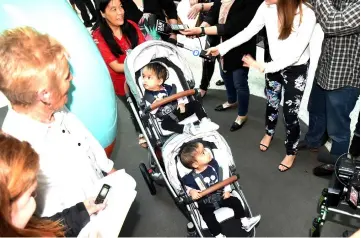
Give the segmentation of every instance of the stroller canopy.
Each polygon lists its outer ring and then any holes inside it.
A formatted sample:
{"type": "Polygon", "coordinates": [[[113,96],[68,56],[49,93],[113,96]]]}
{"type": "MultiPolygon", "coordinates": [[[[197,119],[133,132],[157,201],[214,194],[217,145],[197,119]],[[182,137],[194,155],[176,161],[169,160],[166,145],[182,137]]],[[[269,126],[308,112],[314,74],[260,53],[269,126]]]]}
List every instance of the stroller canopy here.
{"type": "Polygon", "coordinates": [[[138,83],[140,75],[140,70],[146,65],[150,62],[159,59],[163,59],[172,63],[167,65],[175,70],[169,70],[169,80],[165,81],[169,84],[175,83],[177,85],[181,85],[182,82],[181,76],[184,80],[183,81],[194,81],[192,72],[185,59],[181,54],[175,45],[162,41],[154,40],[152,41],[148,41],[144,43],[129,51],[125,63],[125,71],[126,81],[133,95],[138,103],[140,103],[143,93],[143,89],[142,85],[138,83]]]}

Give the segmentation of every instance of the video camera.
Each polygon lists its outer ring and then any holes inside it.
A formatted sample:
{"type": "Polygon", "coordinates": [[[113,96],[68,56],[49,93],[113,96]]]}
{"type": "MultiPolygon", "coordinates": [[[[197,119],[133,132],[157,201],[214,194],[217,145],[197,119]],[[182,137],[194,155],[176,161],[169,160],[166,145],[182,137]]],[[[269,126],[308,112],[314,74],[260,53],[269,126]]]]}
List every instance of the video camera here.
{"type": "Polygon", "coordinates": [[[323,189],[322,194],[319,200],[319,205],[320,213],[318,217],[314,219],[310,233],[311,237],[320,237],[321,230],[326,220],[328,212],[331,212],[348,216],[360,219],[359,211],[360,205],[360,157],[355,157],[349,154],[345,154],[338,158],[335,164],[335,173],[332,181],[332,185],[327,188],[323,189]],[[354,213],[348,211],[348,208],[352,208],[352,210],[359,210],[354,213]]]}

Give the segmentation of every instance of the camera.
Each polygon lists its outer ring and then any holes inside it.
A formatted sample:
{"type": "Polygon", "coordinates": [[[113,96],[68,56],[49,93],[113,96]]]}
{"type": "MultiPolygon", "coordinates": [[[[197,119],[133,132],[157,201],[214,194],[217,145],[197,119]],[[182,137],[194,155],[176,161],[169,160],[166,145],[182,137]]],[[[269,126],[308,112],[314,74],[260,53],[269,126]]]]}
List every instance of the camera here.
{"type": "Polygon", "coordinates": [[[320,210],[319,216],[314,219],[310,231],[310,237],[320,237],[321,230],[327,218],[328,213],[330,212],[360,219],[359,209],[360,207],[360,157],[355,157],[349,154],[344,154],[338,158],[335,164],[335,171],[331,185],[327,188],[323,189],[322,194],[319,200],[318,206],[320,210]]]}
{"type": "Polygon", "coordinates": [[[341,185],[340,186],[341,191],[340,200],[344,199],[348,204],[348,205],[354,209],[356,209],[360,202],[359,194],[360,192],[360,158],[355,158],[349,155],[346,155],[339,158],[340,162],[338,166],[336,162],[335,170],[336,176],[341,185]]]}

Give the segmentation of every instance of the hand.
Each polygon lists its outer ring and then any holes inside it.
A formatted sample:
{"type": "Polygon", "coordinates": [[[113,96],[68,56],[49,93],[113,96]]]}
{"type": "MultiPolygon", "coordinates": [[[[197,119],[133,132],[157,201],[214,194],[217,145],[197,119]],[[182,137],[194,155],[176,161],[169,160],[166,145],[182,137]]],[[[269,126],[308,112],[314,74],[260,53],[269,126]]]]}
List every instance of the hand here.
{"type": "Polygon", "coordinates": [[[262,65],[255,60],[251,55],[248,54],[243,56],[242,61],[244,62],[243,65],[245,67],[251,67],[256,69],[260,71],[260,72],[264,72],[264,67],[262,67],[262,65]]]}
{"type": "Polygon", "coordinates": [[[191,189],[189,193],[190,193],[190,197],[191,196],[193,200],[196,200],[202,197],[200,195],[199,193],[200,191],[193,189],[191,189]]]}
{"type": "Polygon", "coordinates": [[[109,175],[117,171],[117,170],[113,168],[110,172],[107,173],[107,175],[109,175]]]}
{"type": "Polygon", "coordinates": [[[229,192],[224,192],[223,197],[223,199],[228,199],[231,195],[231,193],[229,192]]]}
{"type": "Polygon", "coordinates": [[[188,15],[188,19],[195,19],[200,11],[201,9],[201,4],[197,3],[198,4],[193,5],[189,11],[187,17],[188,15]]]}
{"type": "Polygon", "coordinates": [[[185,104],[183,103],[180,104],[179,103],[177,109],[181,110],[180,111],[180,113],[184,113],[185,111],[185,104]]]}
{"type": "Polygon", "coordinates": [[[177,35],[173,33],[172,33],[169,38],[171,38],[175,40],[177,40],[177,35]]]}
{"type": "Polygon", "coordinates": [[[220,54],[218,48],[216,47],[212,47],[208,49],[206,55],[218,56],[220,54]]]}
{"type": "Polygon", "coordinates": [[[198,0],[189,0],[190,4],[190,6],[192,6],[198,3],[198,0]]]}
{"type": "Polygon", "coordinates": [[[182,34],[186,36],[190,36],[199,35],[201,34],[201,30],[200,27],[196,27],[192,28],[186,29],[182,31],[179,32],[182,34]]]}
{"type": "Polygon", "coordinates": [[[86,209],[90,217],[93,214],[97,213],[102,210],[106,207],[106,203],[99,204],[95,204],[95,199],[93,198],[89,198],[83,202],[86,209]]]}

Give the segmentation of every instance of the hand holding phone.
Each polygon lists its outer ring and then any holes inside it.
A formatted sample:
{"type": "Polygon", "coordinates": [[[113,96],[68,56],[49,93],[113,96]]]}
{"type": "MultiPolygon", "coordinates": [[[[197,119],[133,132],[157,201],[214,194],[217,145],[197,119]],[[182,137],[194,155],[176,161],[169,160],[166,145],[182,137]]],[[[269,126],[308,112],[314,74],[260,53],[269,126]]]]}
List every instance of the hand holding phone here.
{"type": "Polygon", "coordinates": [[[104,184],[101,189],[95,201],[95,204],[99,204],[103,203],[111,187],[110,185],[104,184]]]}

